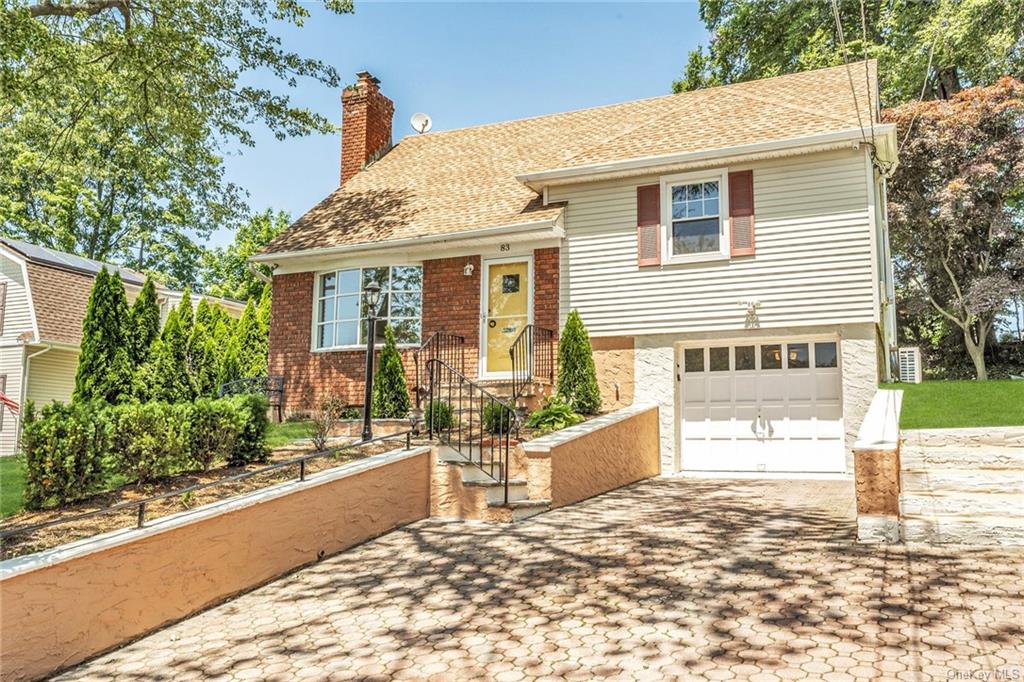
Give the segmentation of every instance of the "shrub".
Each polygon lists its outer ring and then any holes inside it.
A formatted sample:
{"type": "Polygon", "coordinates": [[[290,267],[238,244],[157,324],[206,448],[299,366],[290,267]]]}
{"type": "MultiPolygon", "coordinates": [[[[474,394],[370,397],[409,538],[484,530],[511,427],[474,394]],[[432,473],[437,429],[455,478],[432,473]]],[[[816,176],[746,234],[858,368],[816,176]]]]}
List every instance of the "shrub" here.
{"type": "Polygon", "coordinates": [[[125,329],[128,322],[129,311],[123,282],[117,273],[111,274],[103,267],[96,277],[90,294],[82,328],[82,337],[72,401],[83,402],[96,399],[112,403],[123,402],[131,397],[133,366],[125,329]]]}
{"type": "Polygon", "coordinates": [[[186,469],[190,463],[189,450],[188,418],[191,411],[189,404],[176,404],[160,402],[147,402],[116,406],[111,410],[112,440],[112,454],[117,470],[130,480],[143,483],[186,469]]]}
{"type": "Polygon", "coordinates": [[[229,401],[238,412],[241,420],[241,427],[227,462],[232,466],[238,466],[253,462],[261,462],[266,460],[269,454],[265,438],[269,423],[267,412],[268,404],[266,397],[261,394],[242,394],[223,399],[229,401]]]}
{"type": "Polygon", "coordinates": [[[332,430],[341,418],[346,409],[342,400],[335,396],[329,396],[322,399],[318,405],[310,412],[310,420],[309,431],[315,450],[320,451],[326,449],[328,439],[332,430]]]}
{"type": "Polygon", "coordinates": [[[105,480],[103,459],[109,448],[110,429],[102,404],[92,401],[67,405],[56,402],[43,408],[39,417],[30,401],[25,406],[21,444],[26,460],[25,505],[30,509],[38,509],[50,502],[61,504],[83,497],[100,487],[105,480]]]}
{"type": "Polygon", "coordinates": [[[433,400],[427,406],[424,412],[424,424],[436,431],[446,430],[455,426],[455,421],[452,406],[448,403],[438,400],[433,400]]]}
{"type": "Polygon", "coordinates": [[[556,395],[548,399],[543,407],[531,413],[528,418],[526,423],[528,427],[533,428],[545,433],[562,429],[582,421],[583,417],[575,412],[570,405],[556,395]]]}
{"type": "Polygon", "coordinates": [[[569,314],[559,341],[558,352],[558,366],[557,395],[570,405],[574,411],[583,414],[596,414],[600,408],[600,393],[597,381],[592,349],[586,329],[577,311],[573,310],[569,314]]]}
{"type": "Polygon", "coordinates": [[[216,462],[228,460],[244,424],[242,416],[230,400],[221,399],[199,398],[189,409],[187,428],[189,460],[192,467],[207,470],[216,462]]]}
{"type": "Polygon", "coordinates": [[[497,402],[488,402],[483,409],[482,420],[485,427],[490,433],[509,433],[513,419],[514,411],[497,402]]]}
{"type": "Polygon", "coordinates": [[[393,331],[389,325],[384,330],[385,344],[379,354],[380,367],[374,378],[372,396],[372,416],[376,418],[404,418],[410,410],[410,401],[404,368],[396,343],[393,331]]]}
{"type": "Polygon", "coordinates": [[[347,406],[341,412],[340,419],[345,420],[355,420],[363,418],[363,409],[359,406],[347,406]]]}

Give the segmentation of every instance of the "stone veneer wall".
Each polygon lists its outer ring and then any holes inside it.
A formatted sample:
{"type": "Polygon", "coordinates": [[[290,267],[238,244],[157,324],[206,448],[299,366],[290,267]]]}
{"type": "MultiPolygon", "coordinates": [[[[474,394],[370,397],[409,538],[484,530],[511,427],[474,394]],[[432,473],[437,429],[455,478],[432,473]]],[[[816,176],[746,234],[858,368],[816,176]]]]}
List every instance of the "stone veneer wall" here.
{"type": "Polygon", "coordinates": [[[634,341],[633,337],[592,337],[591,341],[596,371],[601,394],[602,410],[617,409],[632,404],[635,391],[634,370],[635,372],[634,341]]]}
{"type": "MultiPolygon", "coordinates": [[[[336,395],[349,404],[362,404],[365,367],[365,350],[312,351],[312,322],[315,273],[310,272],[274,276],[269,353],[270,373],[285,376],[285,413],[307,410],[325,396],[336,395]]],[[[467,256],[423,261],[422,337],[424,341],[435,331],[444,331],[465,337],[465,372],[471,378],[478,376],[481,302],[481,256],[467,256]],[[471,276],[463,274],[466,263],[474,265],[471,276]]],[[[534,319],[536,324],[558,331],[559,248],[546,248],[534,250],[534,319]]],[[[404,349],[402,353],[411,392],[415,389],[413,349],[404,349]]]]}
{"type": "MultiPolygon", "coordinates": [[[[741,332],[718,332],[671,335],[642,335],[635,338],[634,360],[635,400],[639,402],[652,402],[661,406],[661,464],[663,473],[669,474],[680,470],[679,455],[675,450],[678,439],[676,361],[675,344],[682,341],[741,342],[745,335],[741,332]]],[[[804,336],[839,332],[842,369],[842,397],[846,438],[847,472],[853,472],[853,447],[860,426],[871,402],[878,384],[879,361],[873,324],[850,325],[751,330],[746,336],[753,338],[797,339],[804,336]]]]}
{"type": "Polygon", "coordinates": [[[549,499],[551,508],[561,507],[659,474],[658,406],[652,405],[632,405],[577,425],[522,444],[526,457],[526,468],[530,499],[549,499]]]}
{"type": "Polygon", "coordinates": [[[36,679],[75,664],[287,572],[429,515],[431,448],[423,447],[378,455],[295,482],[282,484],[154,521],[146,528],[117,531],[36,554],[0,562],[0,653],[4,680],[36,679]]]}

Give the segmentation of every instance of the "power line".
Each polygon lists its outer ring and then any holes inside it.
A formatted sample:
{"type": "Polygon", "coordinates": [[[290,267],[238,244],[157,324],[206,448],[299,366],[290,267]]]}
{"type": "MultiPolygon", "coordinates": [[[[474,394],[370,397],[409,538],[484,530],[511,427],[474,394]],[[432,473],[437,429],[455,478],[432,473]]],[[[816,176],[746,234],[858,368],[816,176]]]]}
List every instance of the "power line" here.
{"type": "Polygon", "coordinates": [[[837,0],[831,0],[831,5],[840,43],[843,60],[847,73],[852,94],[859,127],[862,134],[862,140],[867,142],[864,128],[859,110],[859,103],[849,62],[848,53],[839,10],[837,0]]]}
{"type": "MultiPolygon", "coordinates": [[[[934,49],[936,45],[939,32],[934,32],[929,50],[928,59],[921,90],[917,104],[920,105],[924,98],[930,78],[933,60],[934,49]]],[[[917,106],[904,135],[903,141],[898,145],[897,154],[901,152],[909,138],[915,121],[921,108],[917,106]]]]}

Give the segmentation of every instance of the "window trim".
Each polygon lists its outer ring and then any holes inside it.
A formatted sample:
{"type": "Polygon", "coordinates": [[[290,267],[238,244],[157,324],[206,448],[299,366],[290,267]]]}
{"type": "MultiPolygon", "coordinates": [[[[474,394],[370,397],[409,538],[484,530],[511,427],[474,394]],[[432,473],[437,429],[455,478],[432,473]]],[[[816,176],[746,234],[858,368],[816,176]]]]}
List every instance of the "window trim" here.
{"type": "MultiPolygon", "coordinates": [[[[360,290],[358,294],[358,304],[361,309],[363,297],[362,284],[363,270],[368,269],[386,267],[390,268],[399,267],[419,267],[423,272],[423,262],[389,262],[378,264],[341,265],[315,272],[313,279],[310,333],[310,353],[323,353],[365,350],[367,344],[363,343],[317,347],[317,334],[320,321],[319,316],[320,289],[321,281],[324,276],[347,270],[359,270],[360,290]]],[[[396,345],[400,350],[409,349],[417,349],[421,346],[423,339],[423,300],[425,280],[421,280],[420,299],[420,309],[418,319],[420,323],[420,341],[415,343],[397,343],[396,345]]],[[[366,318],[360,318],[358,334],[362,334],[366,318]]],[[[385,344],[381,339],[375,343],[374,348],[380,348],[385,344]]]]}
{"type": "Polygon", "coordinates": [[[728,183],[728,168],[716,168],[686,173],[660,177],[662,240],[662,264],[697,263],[730,259],[730,231],[728,183]],[[719,250],[696,254],[675,254],[672,248],[672,222],[671,211],[672,205],[671,190],[673,186],[707,181],[717,181],[719,185],[719,250]]]}

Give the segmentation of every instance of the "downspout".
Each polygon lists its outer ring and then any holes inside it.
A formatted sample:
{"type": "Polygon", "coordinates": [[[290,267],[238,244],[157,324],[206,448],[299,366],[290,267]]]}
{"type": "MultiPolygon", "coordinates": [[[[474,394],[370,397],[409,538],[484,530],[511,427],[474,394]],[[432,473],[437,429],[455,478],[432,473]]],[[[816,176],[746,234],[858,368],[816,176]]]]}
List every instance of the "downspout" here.
{"type": "MultiPolygon", "coordinates": [[[[272,277],[270,277],[261,272],[254,262],[248,260],[247,265],[251,274],[261,281],[267,284],[272,284],[272,277]]],[[[270,266],[272,271],[277,268],[277,263],[270,266]]]]}
{"type": "Polygon", "coordinates": [[[28,355],[23,355],[23,366],[21,387],[19,399],[19,417],[16,422],[15,433],[15,442],[20,448],[20,434],[27,396],[27,389],[29,381],[30,361],[34,358],[48,352],[53,349],[53,344],[45,344],[42,349],[28,355]]]}

